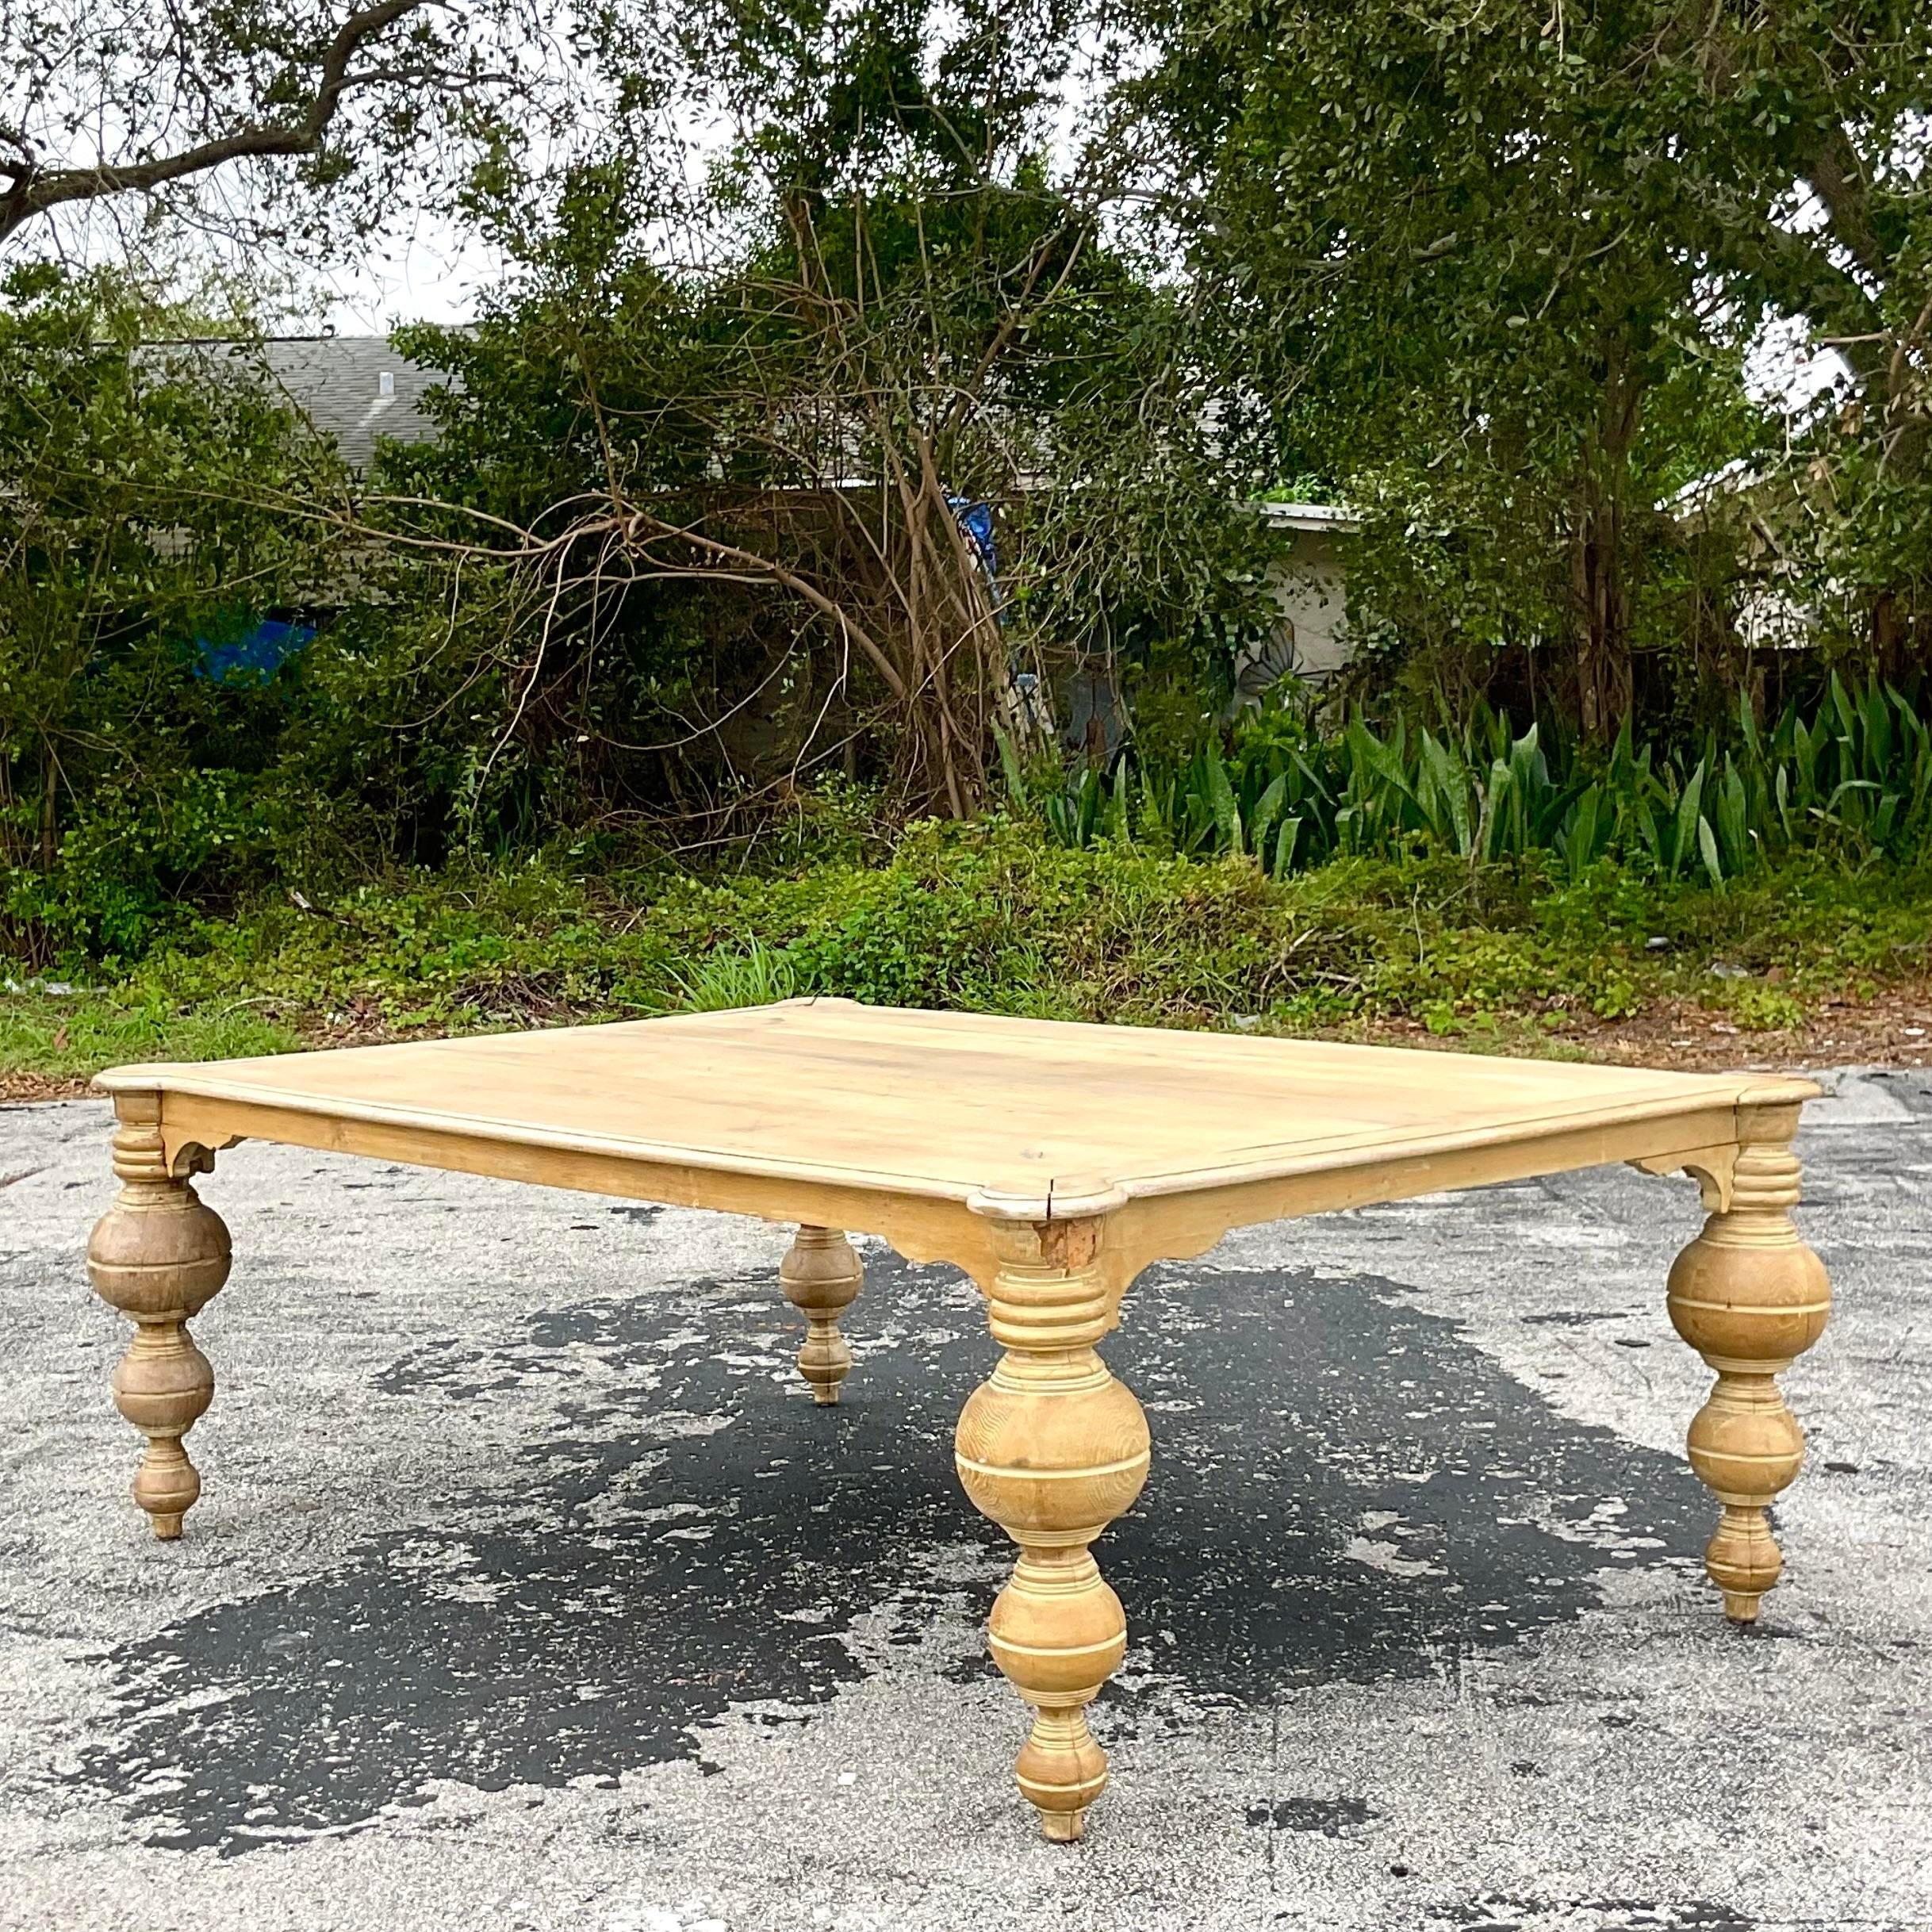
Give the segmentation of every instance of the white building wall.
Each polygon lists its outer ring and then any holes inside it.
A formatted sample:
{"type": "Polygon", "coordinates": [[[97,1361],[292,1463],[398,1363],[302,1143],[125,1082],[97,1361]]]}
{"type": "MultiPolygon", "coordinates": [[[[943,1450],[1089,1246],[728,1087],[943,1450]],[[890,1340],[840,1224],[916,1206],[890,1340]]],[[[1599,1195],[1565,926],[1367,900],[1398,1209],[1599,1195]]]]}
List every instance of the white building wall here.
{"type": "Polygon", "coordinates": [[[1346,665],[1353,647],[1347,636],[1344,566],[1338,553],[1336,535],[1330,531],[1294,530],[1289,558],[1270,569],[1270,582],[1294,647],[1289,665],[1296,674],[1319,683],[1346,665]]]}

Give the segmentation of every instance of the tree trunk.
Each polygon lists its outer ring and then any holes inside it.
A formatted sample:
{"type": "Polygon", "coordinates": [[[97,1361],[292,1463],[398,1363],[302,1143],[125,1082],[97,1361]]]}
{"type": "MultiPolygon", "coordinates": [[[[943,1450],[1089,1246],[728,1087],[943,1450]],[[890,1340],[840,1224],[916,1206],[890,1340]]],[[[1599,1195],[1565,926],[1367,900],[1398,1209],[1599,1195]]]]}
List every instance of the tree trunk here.
{"type": "Polygon", "coordinates": [[[1869,626],[1873,676],[1895,684],[1901,683],[1914,668],[1915,634],[1919,628],[1910,598],[1896,589],[1882,589],[1873,600],[1869,626]]]}
{"type": "Polygon", "coordinates": [[[39,868],[43,875],[51,876],[55,869],[59,845],[58,832],[58,793],[59,766],[51,743],[44,742],[42,765],[42,789],[39,848],[39,868]]]}
{"type": "Polygon", "coordinates": [[[1610,357],[1601,418],[1585,442],[1570,543],[1570,585],[1577,719],[1585,738],[1601,742],[1615,735],[1631,707],[1633,678],[1624,553],[1623,505],[1627,494],[1631,450],[1640,418],[1643,381],[1628,372],[1620,354],[1610,357]]]}

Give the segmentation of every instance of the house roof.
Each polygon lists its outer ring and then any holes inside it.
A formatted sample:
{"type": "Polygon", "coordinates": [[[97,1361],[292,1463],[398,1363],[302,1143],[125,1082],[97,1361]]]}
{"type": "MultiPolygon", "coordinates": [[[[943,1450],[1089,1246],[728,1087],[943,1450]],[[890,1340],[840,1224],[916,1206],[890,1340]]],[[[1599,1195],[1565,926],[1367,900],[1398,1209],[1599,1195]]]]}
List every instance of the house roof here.
{"type": "Polygon", "coordinates": [[[1340,534],[1354,534],[1361,529],[1359,517],[1355,512],[1344,507],[1309,502],[1263,500],[1251,506],[1264,521],[1276,527],[1299,531],[1332,531],[1340,534]]]}
{"type": "Polygon", "coordinates": [[[378,436],[411,443],[432,440],[439,433],[437,424],[421,410],[422,400],[431,387],[454,382],[450,373],[413,361],[393,347],[388,335],[325,335],[268,337],[255,342],[202,339],[183,345],[154,344],[155,351],[181,346],[229,358],[262,376],[305,416],[316,431],[333,439],[343,461],[353,470],[365,470],[373,459],[378,436]]]}
{"type": "Polygon", "coordinates": [[[448,373],[414,362],[393,348],[387,335],[270,338],[260,345],[259,354],[270,378],[320,433],[332,437],[344,462],[359,471],[371,462],[378,435],[410,443],[433,439],[438,427],[421,409],[422,399],[431,387],[450,382],[448,373]]]}

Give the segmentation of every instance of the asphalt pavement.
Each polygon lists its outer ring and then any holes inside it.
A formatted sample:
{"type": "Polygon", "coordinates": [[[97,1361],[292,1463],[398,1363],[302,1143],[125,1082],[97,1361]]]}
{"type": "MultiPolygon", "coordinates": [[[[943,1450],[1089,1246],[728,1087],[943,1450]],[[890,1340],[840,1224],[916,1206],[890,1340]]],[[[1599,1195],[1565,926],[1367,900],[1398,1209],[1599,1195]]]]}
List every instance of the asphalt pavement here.
{"type": "Polygon", "coordinates": [[[234,1230],[235,1275],[195,1326],[220,1386],[190,1443],[206,1486],[179,1544],[155,1543],[126,1492],[139,1448],[105,1387],[125,1326],[86,1290],[80,1251],[109,1198],[106,1107],[88,1102],[1,1110],[0,1926],[126,1932],[716,1932],[757,1928],[1267,1927],[1588,1932],[1932,1926],[1932,1074],[1838,1073],[1804,1131],[1805,1230],[1835,1278],[1834,1324],[1787,1383],[1811,1447],[1777,1518],[1788,1566],[1754,1636],[1727,1628],[1697,1561],[1715,1508],[1683,1462],[1682,1433],[1709,1380],[1664,1316],[1665,1271],[1700,1220],[1693,1186],[1611,1169],[1255,1229],[1142,1280],[1104,1352],[1148,1410],[1156,1450],[1145,1496],[1095,1550],[1129,1616],[1129,1660],[1094,1713],[1114,1776],[1079,1847],[1045,1844],[1009,1778],[1023,1715],[986,1659],[982,1628],[1008,1549],[959,1493],[949,1461],[953,1418],[995,1355],[970,1283],[863,1241],[868,1284],[845,1324],[859,1361],[838,1410],[816,1409],[791,1367],[799,1321],[777,1290],[781,1229],[250,1144],[224,1154],[201,1190],[234,1230]]]}

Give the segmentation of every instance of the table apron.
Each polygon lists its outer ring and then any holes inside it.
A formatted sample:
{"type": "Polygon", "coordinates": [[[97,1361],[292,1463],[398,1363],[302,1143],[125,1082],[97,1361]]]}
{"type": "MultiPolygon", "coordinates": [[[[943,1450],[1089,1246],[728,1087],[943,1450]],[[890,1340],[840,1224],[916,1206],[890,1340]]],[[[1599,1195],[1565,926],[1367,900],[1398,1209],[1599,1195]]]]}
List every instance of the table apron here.
{"type": "MultiPolygon", "coordinates": [[[[949,1260],[983,1281],[995,1264],[987,1224],[963,1202],[895,1189],[565,1148],[420,1124],[355,1119],[303,1110],[169,1092],[162,1096],[162,1129],[171,1166],[194,1147],[214,1151],[247,1138],[564,1189],[879,1234],[913,1261],[949,1260]]],[[[1283,1175],[1211,1179],[1142,1192],[1127,1183],[1128,1198],[1109,1217],[1108,1246],[1117,1294],[1146,1265],[1198,1255],[1241,1226],[1616,1163],[1637,1163],[1658,1171],[1680,1167],[1703,1178],[1715,1206],[1727,1195],[1739,1133],[1735,1106],[1722,1105],[1659,1118],[1516,1130],[1476,1145],[1374,1156],[1342,1152],[1283,1175]]]]}
{"type": "Polygon", "coordinates": [[[1700,1180],[1708,1207],[1727,1206],[1738,1143],[1738,1109],[1723,1105],[1662,1118],[1543,1129],[1473,1146],[1405,1155],[1393,1152],[1370,1161],[1338,1156],[1332,1163],[1278,1176],[1245,1178],[1216,1188],[1134,1194],[1119,1212],[1109,1242],[1133,1268],[1204,1253],[1235,1228],[1607,1165],[1629,1163],[1658,1173],[1681,1169],[1700,1180]]]}
{"type": "Polygon", "coordinates": [[[178,1168],[185,1150],[197,1147],[216,1152],[240,1140],[255,1140],[561,1189],[746,1215],[780,1222],[877,1233],[914,1262],[949,1260],[980,1278],[995,1265],[987,1224],[961,1201],[829,1180],[751,1174],[700,1165],[554,1146],[415,1124],[347,1118],[317,1112],[170,1092],[163,1094],[162,1131],[169,1163],[178,1168]]]}

